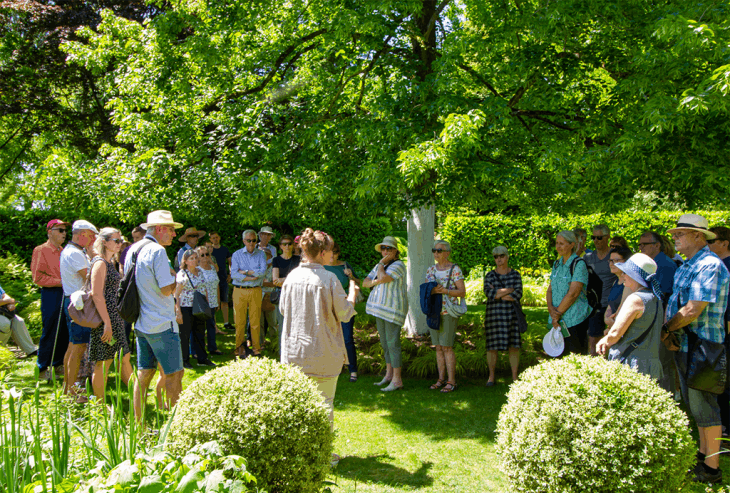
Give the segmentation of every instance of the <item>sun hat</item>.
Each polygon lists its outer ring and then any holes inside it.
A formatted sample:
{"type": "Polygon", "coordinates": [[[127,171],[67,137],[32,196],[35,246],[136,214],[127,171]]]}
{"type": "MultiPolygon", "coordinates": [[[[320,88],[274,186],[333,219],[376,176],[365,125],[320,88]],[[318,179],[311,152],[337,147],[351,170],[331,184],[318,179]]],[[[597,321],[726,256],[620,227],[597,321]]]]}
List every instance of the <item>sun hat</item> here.
{"type": "Polygon", "coordinates": [[[375,251],[380,252],[382,246],[386,246],[397,249],[397,243],[394,237],[390,236],[386,236],[382,241],[382,242],[375,245],[375,251]]]}
{"type": "Polygon", "coordinates": [[[206,233],[207,232],[202,230],[198,230],[194,227],[188,227],[185,232],[179,239],[180,242],[186,242],[188,238],[194,236],[198,238],[204,237],[206,233]]]}
{"type": "Polygon", "coordinates": [[[662,292],[658,281],[656,277],[657,266],[654,260],[649,256],[642,253],[636,253],[624,262],[614,264],[620,270],[644,287],[652,289],[655,296],[660,299],[662,298],[662,292]]]}
{"type": "Polygon", "coordinates": [[[170,225],[177,229],[182,228],[183,225],[174,221],[173,217],[171,212],[166,210],[158,210],[152,212],[148,214],[147,218],[147,222],[140,224],[140,227],[146,230],[151,226],[164,225],[170,225]]]}
{"type": "Polygon", "coordinates": [[[47,230],[49,230],[55,227],[56,226],[64,226],[68,227],[72,225],[59,219],[53,219],[47,223],[47,230]]]}
{"type": "Polygon", "coordinates": [[[687,229],[702,232],[705,236],[706,239],[715,239],[716,237],[715,233],[709,231],[708,220],[702,216],[694,214],[685,214],[680,217],[677,223],[676,227],[668,230],[667,233],[671,234],[673,232],[678,230],[687,229]]]}
{"type": "Polygon", "coordinates": [[[263,226],[259,232],[258,234],[260,235],[263,234],[270,234],[272,235],[272,239],[275,235],[275,234],[271,227],[267,226],[263,226]]]}
{"type": "Polygon", "coordinates": [[[91,223],[85,220],[78,220],[73,223],[72,228],[72,232],[84,231],[85,230],[91,231],[95,234],[99,233],[98,229],[91,223]]]}
{"type": "Polygon", "coordinates": [[[565,346],[564,338],[560,328],[552,327],[550,331],[543,337],[543,349],[550,357],[558,357],[563,353],[565,346]]]}

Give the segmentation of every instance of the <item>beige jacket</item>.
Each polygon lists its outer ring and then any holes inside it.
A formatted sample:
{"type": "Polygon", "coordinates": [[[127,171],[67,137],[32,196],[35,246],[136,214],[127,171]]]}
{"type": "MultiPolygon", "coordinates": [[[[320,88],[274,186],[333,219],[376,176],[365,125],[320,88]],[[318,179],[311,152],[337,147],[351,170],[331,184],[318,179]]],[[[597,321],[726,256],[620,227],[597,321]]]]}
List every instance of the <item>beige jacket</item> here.
{"type": "Polygon", "coordinates": [[[340,374],[343,365],[348,362],[341,323],[350,320],[355,313],[355,309],[347,300],[347,296],[336,276],[324,269],[322,265],[314,263],[302,263],[288,274],[282,287],[279,309],[284,318],[281,334],[281,362],[299,366],[305,374],[322,377],[334,377],[340,374]]]}

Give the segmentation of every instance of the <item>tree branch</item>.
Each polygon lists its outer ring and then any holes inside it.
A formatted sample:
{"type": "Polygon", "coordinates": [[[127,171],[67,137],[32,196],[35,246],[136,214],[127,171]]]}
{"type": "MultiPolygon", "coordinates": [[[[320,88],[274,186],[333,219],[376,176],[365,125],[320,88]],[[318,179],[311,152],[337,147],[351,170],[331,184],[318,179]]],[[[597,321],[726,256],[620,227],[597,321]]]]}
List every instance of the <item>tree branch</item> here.
{"type": "Polygon", "coordinates": [[[430,36],[441,13],[444,9],[452,0],[443,0],[439,6],[437,7],[428,23],[427,29],[423,37],[426,40],[428,40],[430,36]]]}
{"type": "Polygon", "coordinates": [[[471,75],[479,82],[487,87],[494,95],[498,97],[502,97],[493,86],[478,74],[474,69],[463,63],[461,63],[457,66],[471,75]]]}

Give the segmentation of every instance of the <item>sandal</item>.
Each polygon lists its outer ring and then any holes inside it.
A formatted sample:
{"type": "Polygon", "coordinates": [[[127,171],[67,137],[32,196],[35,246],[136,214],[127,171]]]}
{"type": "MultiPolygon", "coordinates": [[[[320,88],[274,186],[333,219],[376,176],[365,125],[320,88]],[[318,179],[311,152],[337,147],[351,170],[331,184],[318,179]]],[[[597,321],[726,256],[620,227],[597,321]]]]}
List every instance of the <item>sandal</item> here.
{"type": "Polygon", "coordinates": [[[440,393],[450,393],[457,389],[457,384],[453,383],[447,382],[443,389],[441,389],[440,393]]]}
{"type": "Polygon", "coordinates": [[[444,386],[446,382],[444,380],[440,379],[438,379],[436,383],[435,383],[428,388],[431,390],[436,390],[444,386]]]}
{"type": "Polygon", "coordinates": [[[350,375],[349,380],[350,383],[356,383],[358,378],[357,375],[350,375]]]}

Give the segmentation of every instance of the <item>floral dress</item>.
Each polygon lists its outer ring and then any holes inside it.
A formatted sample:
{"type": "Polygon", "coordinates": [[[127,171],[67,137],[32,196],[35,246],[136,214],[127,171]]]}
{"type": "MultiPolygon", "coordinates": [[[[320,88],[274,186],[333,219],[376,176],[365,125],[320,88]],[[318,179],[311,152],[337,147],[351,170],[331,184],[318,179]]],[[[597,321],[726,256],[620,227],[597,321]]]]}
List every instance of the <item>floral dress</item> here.
{"type": "Polygon", "coordinates": [[[92,268],[95,263],[99,261],[105,262],[107,270],[104,282],[104,298],[111,324],[114,343],[110,345],[101,341],[101,337],[104,329],[104,323],[97,328],[91,329],[91,334],[89,348],[90,360],[96,362],[109,360],[114,358],[118,353],[121,348],[123,356],[130,352],[125,331],[124,322],[119,313],[117,308],[118,304],[118,289],[121,275],[115,268],[113,263],[107,261],[98,255],[92,261],[92,268]]]}

